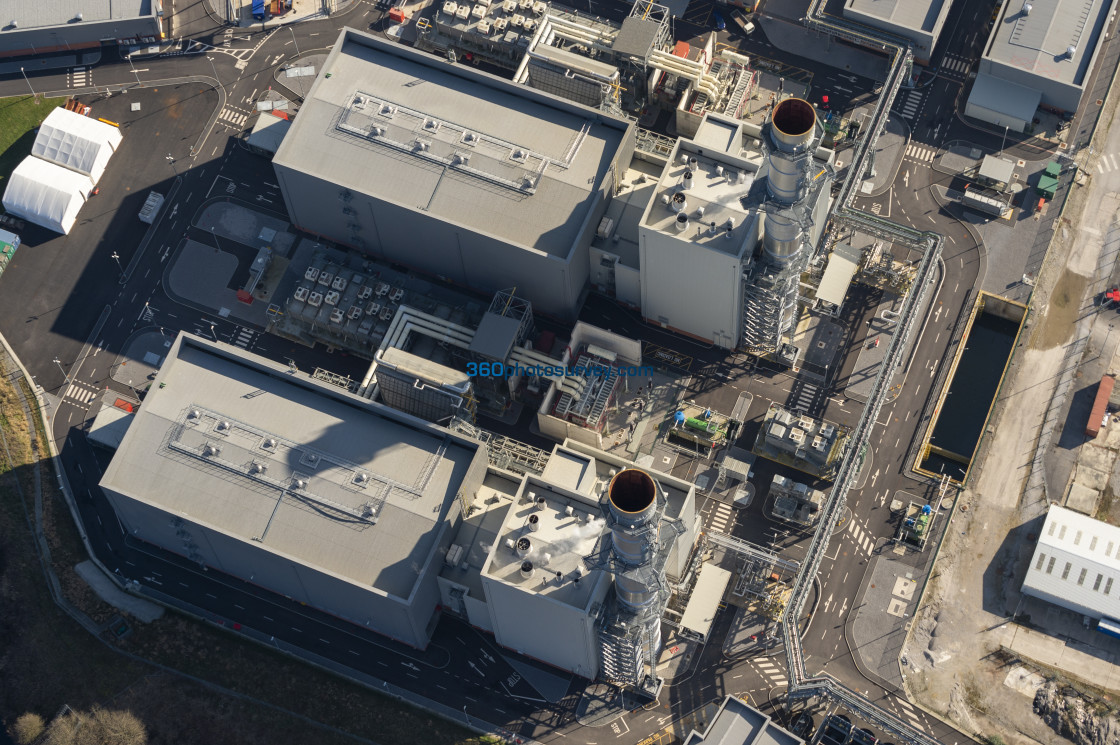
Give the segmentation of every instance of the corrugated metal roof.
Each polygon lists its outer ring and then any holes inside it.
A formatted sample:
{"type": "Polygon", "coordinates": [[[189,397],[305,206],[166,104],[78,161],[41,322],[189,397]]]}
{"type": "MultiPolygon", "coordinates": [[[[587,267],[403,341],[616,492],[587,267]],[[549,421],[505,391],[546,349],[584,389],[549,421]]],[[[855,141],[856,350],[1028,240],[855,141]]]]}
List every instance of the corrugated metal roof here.
{"type": "Polygon", "coordinates": [[[104,487],[284,557],[354,583],[407,599],[470,464],[479,455],[477,446],[431,426],[364,401],[359,402],[313,381],[292,378],[286,369],[244,352],[216,348],[205,341],[179,336],[149,393],[103,478],[104,487]],[[266,466],[264,473],[252,473],[254,462],[266,466]],[[207,444],[218,447],[217,454],[206,455],[207,444]],[[364,517],[370,508],[376,520],[364,517]]]}
{"type": "Polygon", "coordinates": [[[705,564],[702,568],[681,620],[681,630],[688,630],[706,640],[720,603],[731,577],[730,572],[713,564],[705,564]]]}
{"type": "Polygon", "coordinates": [[[1016,126],[1015,121],[1031,122],[1041,100],[1041,91],[1011,82],[986,73],[978,73],[968,100],[969,105],[974,103],[987,110],[1008,115],[1009,119],[1008,126],[1016,126]]]}
{"type": "Polygon", "coordinates": [[[837,243],[830,257],[825,271],[817,291],[817,298],[837,306],[842,306],[845,297],[860,260],[861,252],[846,243],[837,243]]]}
{"type": "Polygon", "coordinates": [[[629,127],[628,123],[476,71],[345,28],[273,161],[331,182],[521,246],[566,258],[629,127]],[[377,105],[363,112],[356,110],[359,96],[377,105]],[[469,156],[463,163],[454,157],[458,154],[469,156]],[[533,183],[527,189],[523,181],[527,175],[533,183]],[[401,109],[398,116],[382,107],[401,109]]]}
{"type": "Polygon", "coordinates": [[[845,10],[875,18],[912,30],[929,32],[933,30],[940,12],[948,0],[848,0],[845,10]]]}
{"type": "Polygon", "coordinates": [[[684,745],[803,745],[803,740],[778,726],[765,714],[733,696],[728,695],[703,734],[693,730],[684,745]]]}
{"type": "Polygon", "coordinates": [[[1120,528],[1053,504],[1049,509],[1022,588],[1025,594],[1045,596],[1066,607],[1086,615],[1120,617],[1120,528]]]}
{"type": "Polygon", "coordinates": [[[1017,68],[1033,72],[1041,77],[1065,83],[1082,85],[1113,0],[1029,0],[1031,12],[1023,13],[1023,0],[1009,0],[990,37],[985,58],[1017,68]],[[1072,57],[1066,53],[1070,47],[1076,49],[1072,57]]]}
{"type": "Polygon", "coordinates": [[[14,20],[17,24],[17,29],[25,29],[79,23],[76,18],[80,11],[82,22],[89,23],[115,19],[128,19],[155,15],[152,0],[83,0],[79,3],[57,2],[44,2],[40,0],[6,0],[0,13],[0,22],[7,29],[14,20]]]}

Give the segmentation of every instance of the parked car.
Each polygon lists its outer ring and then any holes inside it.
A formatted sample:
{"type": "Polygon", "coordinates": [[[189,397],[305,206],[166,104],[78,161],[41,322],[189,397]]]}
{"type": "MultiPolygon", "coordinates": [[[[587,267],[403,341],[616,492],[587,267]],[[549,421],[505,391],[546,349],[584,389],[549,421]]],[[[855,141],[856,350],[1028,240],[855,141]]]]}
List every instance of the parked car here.
{"type": "Polygon", "coordinates": [[[712,27],[717,31],[723,31],[726,27],[726,23],[724,17],[717,9],[712,12],[712,27]]]}

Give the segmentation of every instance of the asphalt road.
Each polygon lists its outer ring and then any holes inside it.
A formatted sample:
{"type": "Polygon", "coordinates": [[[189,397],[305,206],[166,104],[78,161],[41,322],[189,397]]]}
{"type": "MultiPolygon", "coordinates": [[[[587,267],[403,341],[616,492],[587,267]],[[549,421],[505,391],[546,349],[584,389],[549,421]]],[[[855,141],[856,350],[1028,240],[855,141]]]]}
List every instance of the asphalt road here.
{"type": "MultiPolygon", "coordinates": [[[[757,703],[768,699],[778,675],[755,660],[727,660],[716,642],[705,647],[693,675],[666,688],[659,710],[627,713],[618,729],[584,730],[574,719],[574,706],[585,683],[573,679],[567,696],[557,703],[545,703],[486,637],[451,617],[442,618],[430,649],[419,652],[153,547],[128,540],[96,485],[106,456],[90,448],[83,435],[89,405],[66,391],[80,388],[126,390],[108,377],[112,361],[133,333],[159,328],[169,335],[184,329],[230,342],[242,337],[238,325],[170,299],[161,288],[168,253],[184,235],[209,244],[213,239],[185,220],[208,196],[220,178],[242,185],[234,196],[248,203],[270,198],[271,167],[232,143],[253,100],[273,79],[275,68],[295,56],[326,50],[343,24],[377,27],[382,13],[365,0],[332,18],[272,31],[224,29],[199,1],[179,4],[178,33],[206,45],[205,52],[128,61],[106,59],[80,77],[67,70],[30,78],[35,91],[81,90],[86,85],[131,88],[94,104],[125,126],[125,143],[103,181],[96,209],[87,206],[73,235],[65,241],[33,231],[4,276],[0,328],[45,389],[61,393],[52,423],[64,466],[94,550],[109,569],[141,582],[148,592],[189,599],[201,615],[229,626],[236,623],[441,703],[450,709],[546,742],[571,735],[585,741],[639,742],[690,712],[729,693],[749,693],[757,703]],[[144,254],[136,256],[145,228],[134,217],[150,188],[175,195],[144,254]],[[131,266],[128,280],[118,284],[121,268],[131,266]]],[[[929,381],[946,358],[948,337],[964,297],[980,278],[982,252],[969,232],[935,203],[928,187],[945,178],[916,158],[902,163],[895,186],[888,195],[856,201],[864,209],[885,205],[893,219],[946,235],[943,279],[899,397],[885,409],[861,487],[849,495],[852,518],[879,540],[895,531],[884,502],[895,491],[933,488],[913,479],[902,459],[917,433],[917,413],[933,393],[929,381]]],[[[834,387],[810,391],[786,373],[754,369],[744,360],[643,325],[632,314],[598,298],[590,299],[583,317],[691,356],[697,368],[720,375],[727,385],[698,393],[734,397],[740,389],[755,394],[754,419],[766,401],[801,401],[833,421],[853,420],[860,410],[834,387]]],[[[852,607],[869,557],[852,534],[839,531],[822,568],[820,595],[833,601],[816,613],[804,645],[810,670],[825,670],[875,700],[893,695],[860,672],[844,640],[843,621],[852,607]]],[[[934,145],[965,137],[986,147],[998,148],[1005,133],[978,129],[954,114],[963,104],[964,75],[945,67],[925,75],[920,119],[911,122],[915,142],[934,145]]],[[[875,85],[773,48],[761,32],[742,40],[730,23],[719,41],[803,71],[817,94],[826,90],[835,109],[848,109],[868,100],[875,85]]],[[[975,60],[983,40],[981,10],[958,2],[951,12],[944,43],[933,58],[975,60]]],[[[362,371],[365,363],[299,347],[252,329],[251,349],[274,359],[294,358],[301,367],[322,366],[343,374],[362,371]]],[[[870,339],[864,322],[876,313],[877,296],[857,293],[846,306],[847,350],[855,352],[870,339]]],[[[727,530],[761,544],[771,535],[758,498],[727,530]]],[[[678,38],[695,37],[710,25],[712,4],[701,4],[676,26],[678,38]]],[[[1011,135],[1006,148],[1013,156],[1034,159],[1049,157],[1042,143],[1011,135]]],[[[804,542],[793,535],[776,545],[793,558],[804,554],[804,542]]],[[[940,723],[923,720],[927,730],[947,743],[960,737],[940,723]]],[[[627,6],[592,1],[592,11],[617,17],[627,6]]],[[[25,82],[18,78],[0,81],[0,95],[20,94],[25,82]]],[[[730,625],[729,611],[717,617],[715,639],[730,625]]],[[[838,382],[851,372],[854,354],[837,373],[838,382]]]]}

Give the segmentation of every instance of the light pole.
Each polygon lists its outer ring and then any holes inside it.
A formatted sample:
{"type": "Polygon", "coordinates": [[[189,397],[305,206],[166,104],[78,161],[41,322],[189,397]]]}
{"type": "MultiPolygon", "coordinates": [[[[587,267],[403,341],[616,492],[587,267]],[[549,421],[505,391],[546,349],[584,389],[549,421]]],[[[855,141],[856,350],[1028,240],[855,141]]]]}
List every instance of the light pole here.
{"type": "Polygon", "coordinates": [[[224,85],[218,76],[214,62],[213,58],[207,55],[206,59],[210,62],[215,79],[219,84],[222,89],[223,93],[225,93],[224,85]]]}
{"type": "Polygon", "coordinates": [[[288,25],[289,30],[291,33],[296,50],[296,57],[300,56],[300,51],[298,46],[298,42],[294,33],[294,30],[292,26],[288,25]]]}
{"type": "Polygon", "coordinates": [[[214,239],[216,245],[215,248],[215,252],[217,253],[221,251],[220,244],[219,240],[217,239],[215,227],[211,225],[211,232],[214,239]]]}
{"type": "Polygon", "coordinates": [[[21,72],[31,91],[34,97],[36,94],[28,79],[25,72],[24,67],[20,67],[21,72]]]}
{"type": "Polygon", "coordinates": [[[1008,125],[1004,125],[1004,131],[1003,140],[1001,144],[1000,154],[1002,155],[1004,150],[1008,128],[1008,125]]]}
{"type": "Polygon", "coordinates": [[[62,365],[61,361],[57,357],[53,358],[53,362],[59,367],[60,371],[64,376],[64,385],[67,379],[68,381],[68,376],[62,365]]]}
{"type": "Polygon", "coordinates": [[[175,159],[169,152],[165,157],[171,166],[177,178],[178,175],[175,165],[175,159]]]}
{"type": "Polygon", "coordinates": [[[139,86],[142,84],[139,78],[138,73],[131,58],[131,54],[129,54],[128,59],[131,68],[136,78],[137,84],[139,86]]]}
{"type": "Polygon", "coordinates": [[[211,332],[214,337],[215,341],[218,341],[218,338],[216,334],[215,328],[215,324],[211,323],[210,328],[211,332]]]}
{"type": "Polygon", "coordinates": [[[121,264],[119,255],[116,251],[111,254],[111,258],[115,260],[118,266],[119,271],[123,276],[123,267],[121,264]]]}

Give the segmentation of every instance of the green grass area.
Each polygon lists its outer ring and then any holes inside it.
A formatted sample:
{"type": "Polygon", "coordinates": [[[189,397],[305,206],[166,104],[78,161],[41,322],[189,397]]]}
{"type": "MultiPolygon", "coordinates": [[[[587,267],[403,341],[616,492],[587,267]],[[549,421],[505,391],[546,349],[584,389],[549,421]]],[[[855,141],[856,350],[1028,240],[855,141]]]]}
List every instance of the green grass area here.
{"type": "Polygon", "coordinates": [[[34,131],[52,110],[65,102],[66,98],[47,98],[27,96],[0,98],[0,192],[3,188],[2,184],[23,158],[30,153],[35,136],[34,131]]]}

